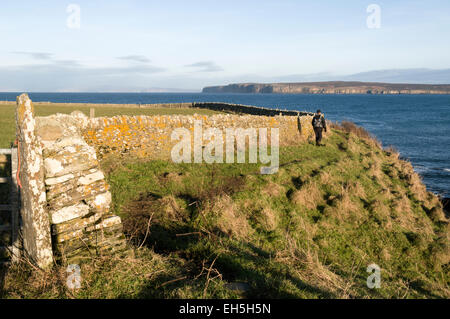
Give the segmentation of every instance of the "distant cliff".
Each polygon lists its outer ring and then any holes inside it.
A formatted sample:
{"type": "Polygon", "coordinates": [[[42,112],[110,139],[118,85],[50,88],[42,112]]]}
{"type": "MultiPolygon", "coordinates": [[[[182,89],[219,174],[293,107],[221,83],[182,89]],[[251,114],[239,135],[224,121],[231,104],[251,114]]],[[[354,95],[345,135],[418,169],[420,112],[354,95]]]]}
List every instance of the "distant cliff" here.
{"type": "Polygon", "coordinates": [[[450,85],[436,85],[414,84],[394,84],[390,83],[360,82],[335,81],[331,82],[314,82],[292,83],[273,83],[263,84],[253,83],[231,84],[224,86],[211,86],[203,88],[203,93],[278,93],[317,94],[450,94],[450,85]]]}

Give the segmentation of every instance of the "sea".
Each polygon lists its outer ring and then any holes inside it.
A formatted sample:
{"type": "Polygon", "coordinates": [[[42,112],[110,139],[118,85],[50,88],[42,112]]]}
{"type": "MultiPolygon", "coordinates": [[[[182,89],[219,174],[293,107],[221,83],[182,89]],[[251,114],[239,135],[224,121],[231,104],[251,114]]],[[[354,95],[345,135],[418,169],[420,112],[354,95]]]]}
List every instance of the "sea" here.
{"type": "MultiPolygon", "coordinates": [[[[346,120],[352,121],[366,129],[380,140],[384,147],[393,146],[398,150],[403,158],[411,161],[415,169],[422,177],[428,189],[444,197],[450,197],[450,95],[354,95],[278,94],[221,94],[199,93],[29,93],[30,98],[35,102],[85,103],[143,104],[162,103],[197,102],[224,102],[259,106],[282,109],[314,112],[318,109],[322,110],[328,120],[340,122],[346,120]]],[[[19,93],[0,93],[0,101],[14,101],[19,93]]]]}

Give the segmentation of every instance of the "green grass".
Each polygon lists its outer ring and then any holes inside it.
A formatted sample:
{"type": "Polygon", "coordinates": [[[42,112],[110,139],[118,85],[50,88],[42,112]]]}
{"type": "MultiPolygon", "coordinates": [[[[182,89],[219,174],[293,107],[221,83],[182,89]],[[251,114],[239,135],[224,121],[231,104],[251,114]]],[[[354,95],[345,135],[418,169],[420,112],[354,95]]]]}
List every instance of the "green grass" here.
{"type": "Polygon", "coordinates": [[[326,141],[327,147],[317,147],[309,143],[280,149],[280,170],[275,175],[259,175],[259,164],[177,164],[167,161],[149,161],[119,162],[109,159],[102,163],[111,187],[115,213],[121,215],[133,256],[99,258],[82,265],[83,289],[73,293],[64,288],[64,268],[56,268],[50,273],[41,273],[19,266],[6,277],[4,297],[149,298],[449,298],[448,246],[448,223],[443,216],[433,217],[428,213],[440,204],[432,194],[417,192],[407,165],[366,139],[336,130],[326,141]],[[372,290],[366,286],[367,266],[374,262],[382,268],[381,288],[372,290]],[[248,288],[244,291],[231,290],[227,284],[235,282],[245,283],[248,288]]]}
{"type": "MultiPolygon", "coordinates": [[[[69,106],[61,104],[35,104],[35,110],[36,116],[48,116],[57,113],[63,113],[68,114],[76,110],[78,110],[89,116],[90,112],[90,108],[95,108],[95,117],[110,117],[118,115],[127,115],[131,116],[138,115],[169,115],[174,114],[187,115],[191,115],[195,113],[200,114],[209,115],[221,113],[212,110],[202,109],[180,108],[150,108],[146,109],[127,107],[115,107],[99,105],[94,107],[90,106],[83,106],[83,104],[73,105],[69,106]]],[[[15,140],[15,103],[9,104],[0,104],[0,110],[1,114],[0,121],[0,148],[7,148],[11,147],[11,143],[15,140]]]]}

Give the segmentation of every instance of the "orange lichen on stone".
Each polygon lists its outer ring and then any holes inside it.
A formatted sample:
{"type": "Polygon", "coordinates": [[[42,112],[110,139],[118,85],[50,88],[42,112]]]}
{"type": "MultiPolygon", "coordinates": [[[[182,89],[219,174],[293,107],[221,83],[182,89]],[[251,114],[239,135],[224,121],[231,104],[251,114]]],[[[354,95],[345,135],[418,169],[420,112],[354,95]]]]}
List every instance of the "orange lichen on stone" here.
{"type": "Polygon", "coordinates": [[[109,118],[104,118],[100,120],[95,119],[90,122],[89,129],[85,131],[83,135],[88,143],[95,147],[98,154],[102,156],[107,153],[128,154],[141,158],[169,158],[171,149],[179,141],[171,141],[171,135],[174,129],[181,128],[186,128],[193,134],[195,121],[201,121],[203,131],[213,127],[223,130],[230,128],[256,128],[268,128],[268,139],[270,143],[270,130],[279,127],[280,145],[287,145],[308,139],[313,133],[310,116],[303,116],[299,118],[295,116],[268,116],[246,115],[214,115],[210,116],[194,114],[194,115],[133,116],[124,116],[109,118]]]}

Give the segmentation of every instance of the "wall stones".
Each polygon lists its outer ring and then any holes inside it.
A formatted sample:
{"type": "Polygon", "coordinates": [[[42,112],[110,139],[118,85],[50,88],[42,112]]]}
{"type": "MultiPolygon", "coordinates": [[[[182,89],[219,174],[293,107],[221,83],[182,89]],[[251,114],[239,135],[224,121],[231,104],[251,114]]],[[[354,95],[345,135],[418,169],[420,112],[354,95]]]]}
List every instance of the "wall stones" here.
{"type": "Polygon", "coordinates": [[[198,115],[130,116],[118,116],[110,118],[92,118],[82,133],[87,143],[95,148],[99,157],[107,154],[126,155],[141,158],[154,158],[169,159],[172,147],[179,141],[171,141],[171,134],[174,129],[182,127],[193,131],[195,120],[202,121],[203,130],[213,127],[223,130],[227,128],[268,128],[270,136],[270,128],[279,128],[280,134],[280,145],[287,145],[301,142],[313,136],[313,131],[311,123],[311,116],[269,116],[222,114],[209,116],[198,115]]]}
{"type": "Polygon", "coordinates": [[[86,216],[89,212],[89,207],[90,206],[80,203],[69,206],[66,206],[61,208],[58,210],[54,210],[50,212],[51,220],[51,224],[55,225],[76,219],[80,217],[82,217],[86,216]]]}
{"type": "Polygon", "coordinates": [[[110,210],[111,202],[111,195],[103,173],[100,169],[95,149],[87,144],[81,136],[81,131],[87,124],[87,117],[80,112],[74,112],[70,115],[58,114],[46,117],[36,117],[37,131],[42,140],[44,176],[48,213],[50,221],[54,252],[60,258],[70,262],[74,262],[88,256],[92,256],[102,253],[125,249],[125,242],[120,218],[111,214],[110,210]]]}

